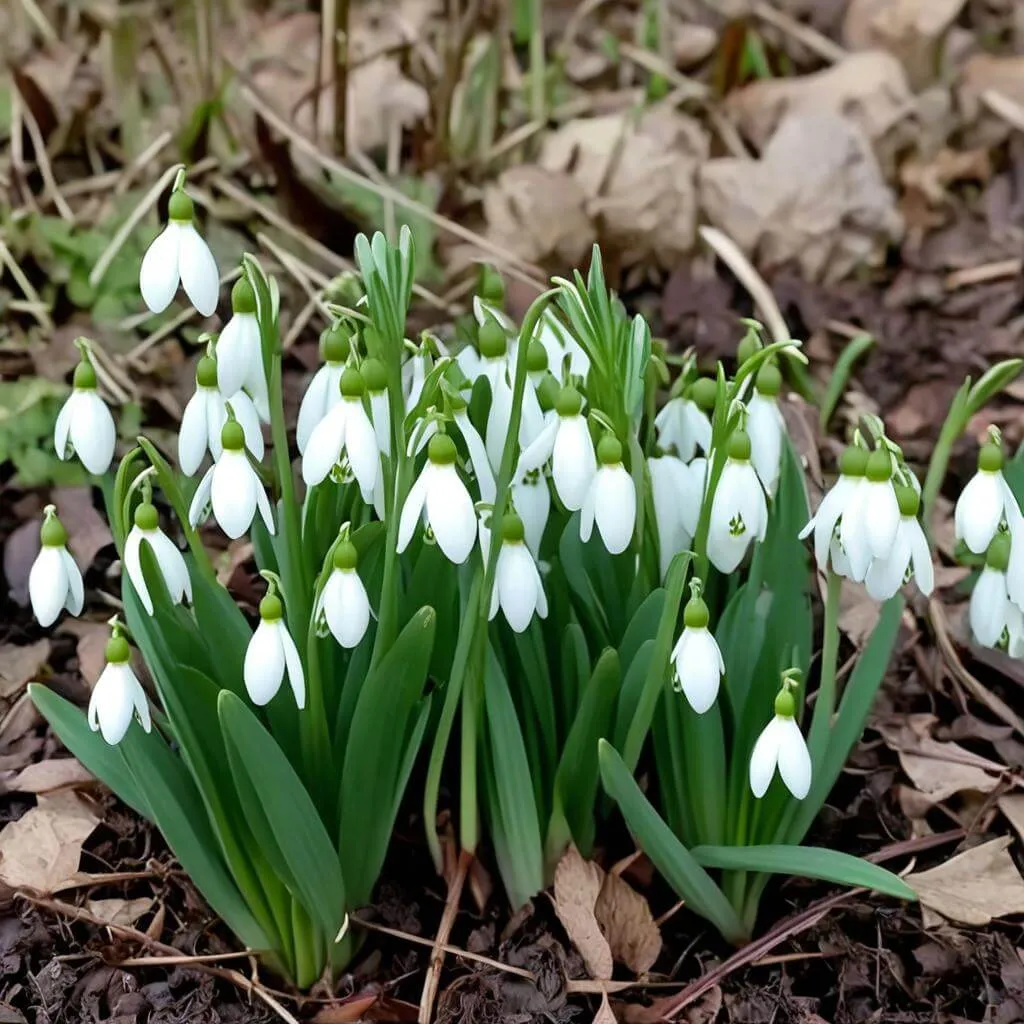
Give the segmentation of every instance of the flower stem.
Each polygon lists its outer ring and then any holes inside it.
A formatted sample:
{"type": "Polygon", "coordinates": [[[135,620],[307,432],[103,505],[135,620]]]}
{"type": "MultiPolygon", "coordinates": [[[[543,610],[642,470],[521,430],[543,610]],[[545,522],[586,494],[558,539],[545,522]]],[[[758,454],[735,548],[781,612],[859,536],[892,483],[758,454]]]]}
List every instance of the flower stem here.
{"type": "Polygon", "coordinates": [[[842,578],[829,569],[827,574],[826,597],[825,601],[821,669],[821,677],[807,742],[813,759],[816,751],[823,747],[831,724],[836,702],[836,682],[839,636],[839,615],[842,578]]]}

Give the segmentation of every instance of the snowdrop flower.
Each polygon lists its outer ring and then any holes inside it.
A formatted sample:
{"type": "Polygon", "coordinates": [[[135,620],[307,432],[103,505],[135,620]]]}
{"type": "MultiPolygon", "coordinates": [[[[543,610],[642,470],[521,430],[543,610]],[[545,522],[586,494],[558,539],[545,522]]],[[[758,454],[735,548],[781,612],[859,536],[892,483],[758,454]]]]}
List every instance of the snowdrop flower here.
{"type": "Polygon", "coordinates": [[[891,598],[911,575],[915,578],[918,588],[923,595],[928,596],[934,587],[934,569],[927,540],[917,517],[921,499],[913,486],[896,485],[896,493],[900,514],[900,518],[893,545],[887,557],[872,561],[865,577],[866,590],[873,599],[883,601],[891,598]]]}
{"type": "Polygon", "coordinates": [[[403,386],[406,396],[405,403],[406,413],[411,412],[419,404],[425,384],[429,367],[428,363],[429,353],[425,344],[407,360],[403,367],[403,386]]]}
{"type": "Polygon", "coordinates": [[[379,449],[385,456],[389,456],[391,449],[391,423],[389,397],[387,389],[387,372],[383,364],[377,358],[366,358],[361,364],[360,368],[369,398],[371,420],[379,449]]]}
{"type": "Polygon", "coordinates": [[[397,553],[403,552],[411,540],[417,524],[425,512],[427,524],[442,551],[449,560],[456,564],[465,562],[473,548],[477,533],[476,513],[473,501],[455,466],[457,450],[453,440],[445,434],[435,434],[429,441],[427,462],[409,492],[401,513],[397,541],[397,553]]]}
{"type": "Polygon", "coordinates": [[[55,424],[54,439],[56,453],[61,460],[67,460],[72,453],[76,454],[88,472],[98,476],[106,472],[113,458],[116,439],[116,428],[110,411],[98,394],[96,373],[85,351],[74,372],[72,393],[61,408],[55,424]]]}
{"type": "Polygon", "coordinates": [[[745,430],[735,430],[728,440],[728,456],[712,498],[707,546],[708,558],[721,573],[731,573],[739,566],[752,542],[764,540],[768,518],[765,494],[758,476],[750,460],[752,447],[750,438],[745,430]]]}
{"type": "MultiPolygon", "coordinates": [[[[848,446],[840,456],[838,480],[824,496],[816,512],[802,530],[799,536],[802,541],[813,532],[815,557],[820,569],[825,572],[828,568],[830,550],[839,550],[838,543],[833,546],[836,528],[847,509],[851,507],[858,488],[864,483],[869,452],[857,446],[848,446]]],[[[834,564],[833,569],[842,576],[848,574],[839,571],[839,567],[834,564]]],[[[843,554],[844,568],[849,564],[843,554]]]]}
{"type": "Polygon", "coordinates": [[[107,643],[105,653],[106,665],[93,687],[87,714],[88,722],[92,732],[100,731],[105,741],[111,745],[117,745],[124,737],[131,723],[133,715],[137,713],[143,728],[147,733],[151,731],[151,719],[147,697],[130,664],[130,648],[126,639],[121,635],[119,624],[114,624],[112,637],[107,643]]]}
{"type": "Polygon", "coordinates": [[[788,678],[775,700],[775,715],[759,736],[752,751],[749,769],[749,778],[752,791],[757,799],[764,796],[777,769],[785,785],[796,799],[801,800],[809,793],[812,774],[812,764],[805,740],[795,719],[795,700],[790,690],[791,682],[788,678]]]}
{"type": "Polygon", "coordinates": [[[876,448],[867,458],[864,480],[854,491],[844,510],[839,526],[839,539],[848,562],[849,576],[857,582],[863,582],[873,560],[885,560],[891,554],[901,519],[899,505],[892,479],[893,472],[892,457],[885,448],[876,448]]]}
{"type": "Polygon", "coordinates": [[[243,665],[243,678],[249,697],[256,706],[267,705],[279,691],[286,673],[298,708],[303,710],[305,703],[305,688],[303,668],[297,648],[284,623],[282,602],[277,595],[275,582],[271,579],[268,594],[260,601],[259,611],[261,620],[248,644],[243,665]]]}
{"type": "Polygon", "coordinates": [[[380,469],[380,453],[374,428],[363,405],[365,383],[359,371],[349,366],[342,374],[340,386],[343,401],[331,409],[312,432],[302,462],[302,476],[308,488],[321,483],[345,453],[351,471],[359,485],[364,500],[368,505],[373,502],[374,488],[380,469]]]}
{"type": "Polygon", "coordinates": [[[180,550],[160,529],[157,509],[148,501],[144,501],[135,509],[134,524],[125,541],[124,554],[124,568],[141,602],[149,615],[154,615],[154,604],[142,569],[141,558],[141,548],[143,541],[149,545],[172,602],[176,604],[181,603],[183,599],[192,600],[191,582],[184,558],[180,550]]]}
{"type": "Polygon", "coordinates": [[[211,250],[193,225],[193,204],[191,198],[180,188],[171,193],[168,208],[168,224],[151,244],[144,257],[140,272],[140,290],[146,304],[153,313],[159,313],[168,307],[176,292],[180,282],[193,306],[202,316],[211,316],[216,309],[219,287],[219,274],[211,250]]]}
{"type": "Polygon", "coordinates": [[[232,316],[219,335],[217,349],[218,388],[223,395],[232,396],[244,388],[249,393],[260,416],[265,422],[269,422],[269,401],[267,380],[264,366],[259,325],[256,313],[256,296],[248,280],[242,276],[235,284],[231,292],[232,316]]]}
{"type": "MultiPolygon", "coordinates": [[[[547,481],[542,470],[538,469],[524,474],[517,472],[513,479],[511,487],[512,505],[524,523],[525,541],[535,559],[539,558],[541,545],[550,513],[551,501],[550,492],[547,481]]],[[[482,494],[484,501],[489,500],[482,494]]]]}
{"type": "Polygon", "coordinates": [[[611,554],[618,554],[626,550],[632,540],[636,517],[636,493],[632,478],[622,463],[622,446],[614,436],[607,434],[598,445],[597,459],[599,466],[593,478],[581,511],[580,534],[582,542],[589,541],[595,521],[607,551],[611,554]]]}
{"type": "Polygon", "coordinates": [[[709,614],[707,606],[700,596],[702,587],[701,580],[694,579],[691,583],[691,595],[684,612],[684,629],[671,654],[673,669],[672,681],[674,689],[683,693],[696,714],[703,714],[709,710],[717,698],[721,679],[725,671],[724,661],[714,636],[708,630],[709,614]]]}
{"type": "Polygon", "coordinates": [[[594,447],[586,419],[582,414],[583,398],[575,388],[567,387],[561,390],[558,396],[554,415],[550,415],[544,429],[521,455],[520,468],[524,473],[541,468],[550,458],[552,465],[552,477],[556,492],[567,511],[581,510],[598,467],[594,447]]]}
{"type": "Polygon", "coordinates": [[[757,375],[755,391],[748,404],[746,427],[751,440],[751,461],[767,493],[774,494],[778,483],[786,427],[777,400],[782,382],[781,373],[775,365],[766,362],[757,375]]]}
{"type": "Polygon", "coordinates": [[[517,633],[525,632],[535,612],[540,618],[547,618],[548,607],[540,575],[528,546],[524,543],[525,531],[523,522],[518,515],[511,513],[504,516],[501,529],[502,544],[499,550],[489,616],[491,620],[495,618],[500,607],[510,627],[517,633]]]}
{"type": "Polygon", "coordinates": [[[1011,624],[1016,626],[1016,614],[1021,614],[1009,597],[1007,586],[1007,572],[1011,555],[1011,537],[1004,531],[994,537],[987,550],[985,565],[973,589],[969,606],[969,618],[971,629],[978,643],[991,648],[998,646],[1011,624]]]}
{"type": "Polygon", "coordinates": [[[236,392],[228,401],[218,388],[218,361],[210,356],[204,356],[197,363],[196,390],[184,408],[178,440],[179,467],[186,476],[195,475],[208,449],[214,460],[219,459],[221,452],[221,433],[228,420],[227,407],[229,403],[242,430],[246,447],[257,461],[262,460],[265,448],[258,413],[252,400],[244,391],[236,392]]]}
{"type": "Polygon", "coordinates": [[[30,570],[28,585],[30,601],[34,616],[42,627],[48,627],[54,623],[62,610],[66,610],[75,617],[81,613],[84,601],[84,590],[81,572],[66,547],[67,534],[56,514],[55,505],[48,505],[44,511],[44,521],[40,530],[41,548],[30,570]]]}
{"type": "Polygon", "coordinates": [[[331,634],[343,648],[350,649],[358,645],[367,631],[371,614],[369,599],[364,585],[357,572],[358,553],[354,545],[347,539],[340,542],[335,549],[332,560],[332,569],[319,599],[316,618],[324,621],[331,634]]]}
{"type": "Polygon", "coordinates": [[[340,382],[351,350],[350,334],[344,324],[340,322],[325,330],[321,337],[323,355],[325,362],[313,376],[301,402],[296,427],[296,441],[300,454],[304,453],[314,429],[335,406],[341,402],[340,382]]]}
{"type": "Polygon", "coordinates": [[[962,540],[974,555],[986,552],[1004,519],[1012,525],[1020,516],[1016,501],[1002,473],[1004,459],[1001,447],[995,443],[988,443],[980,449],[976,473],[963,489],[954,509],[955,539],[962,540]]]}
{"type": "Polygon", "coordinates": [[[659,446],[665,449],[674,449],[679,458],[688,463],[694,458],[698,449],[706,454],[710,451],[712,436],[712,426],[706,410],[713,408],[716,395],[716,383],[708,378],[700,378],[690,385],[685,396],[671,397],[655,418],[655,427],[659,446]]]}
{"type": "Polygon", "coordinates": [[[245,451],[243,430],[237,421],[231,419],[224,425],[221,436],[222,450],[216,461],[203,476],[190,506],[189,521],[193,529],[206,516],[208,507],[212,506],[213,515],[221,528],[230,538],[237,539],[249,529],[258,510],[269,533],[273,536],[275,529],[270,503],[262,484],[245,451]]]}
{"type": "Polygon", "coordinates": [[[654,509],[654,515],[658,536],[661,580],[665,579],[670,563],[676,554],[689,548],[695,534],[701,506],[702,486],[691,474],[690,467],[675,455],[668,454],[653,457],[648,460],[654,509]]]}

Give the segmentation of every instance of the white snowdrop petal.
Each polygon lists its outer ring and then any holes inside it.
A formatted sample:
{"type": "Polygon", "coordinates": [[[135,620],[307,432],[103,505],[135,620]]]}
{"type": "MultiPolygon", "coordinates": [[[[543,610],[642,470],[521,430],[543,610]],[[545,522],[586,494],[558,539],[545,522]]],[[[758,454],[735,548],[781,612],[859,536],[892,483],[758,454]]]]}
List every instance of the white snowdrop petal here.
{"type": "Polygon", "coordinates": [[[70,456],[69,447],[70,428],[74,409],[77,402],[78,391],[73,391],[61,408],[56,419],[54,433],[54,441],[56,453],[61,460],[65,460],[70,456]]]}
{"type": "Polygon", "coordinates": [[[313,430],[303,456],[302,465],[302,477],[307,486],[315,486],[323,481],[340,458],[344,446],[349,408],[344,402],[335,406],[324,416],[313,430]]]}
{"type": "Polygon", "coordinates": [[[360,402],[350,399],[345,429],[345,446],[352,471],[360,487],[364,501],[368,504],[372,503],[374,485],[381,469],[379,449],[375,432],[369,418],[360,402]]]}
{"type": "Polygon", "coordinates": [[[491,403],[485,428],[486,446],[488,458],[493,469],[497,470],[500,466],[506,439],[509,432],[513,395],[503,368],[493,376],[491,403]]]}
{"type": "Polygon", "coordinates": [[[464,408],[455,413],[455,420],[469,452],[470,460],[478,485],[482,501],[493,504],[496,496],[496,482],[484,442],[464,408]]]}
{"type": "Polygon", "coordinates": [[[890,481],[869,482],[865,492],[865,497],[861,513],[865,518],[868,543],[872,558],[885,558],[889,553],[893,546],[901,517],[894,487],[890,481]]]}
{"type": "Polygon", "coordinates": [[[535,558],[539,557],[542,540],[549,516],[551,500],[547,481],[542,475],[528,480],[515,479],[512,485],[512,500],[515,510],[523,522],[526,543],[535,558]]]}
{"type": "Polygon", "coordinates": [[[552,456],[555,441],[558,431],[560,419],[555,412],[547,414],[545,426],[532,443],[521,452],[518,464],[518,472],[522,475],[541,469],[552,456]]]}
{"type": "Polygon", "coordinates": [[[870,512],[871,487],[866,481],[862,481],[852,492],[840,519],[839,528],[839,537],[850,566],[850,578],[858,582],[863,582],[871,561],[872,555],[866,520],[870,512]]]}
{"type": "Polygon", "coordinates": [[[912,519],[907,527],[907,541],[910,553],[910,559],[916,584],[920,592],[925,596],[929,596],[934,588],[934,567],[929,546],[921,524],[917,519],[912,519]]]}
{"type": "Polygon", "coordinates": [[[256,506],[259,513],[269,534],[273,537],[276,533],[275,523],[272,510],[269,499],[259,480],[254,477],[254,486],[256,498],[256,506]]]}
{"type": "Polygon", "coordinates": [[[633,480],[623,465],[605,466],[598,470],[594,488],[595,498],[595,516],[598,528],[606,548],[612,554],[619,554],[627,549],[632,539],[636,517],[636,495],[633,480]]]}
{"type": "Polygon", "coordinates": [[[250,315],[234,313],[223,328],[217,340],[216,348],[217,370],[217,386],[224,396],[232,395],[242,389],[247,375],[247,364],[250,354],[247,350],[247,339],[244,334],[244,318],[255,319],[250,315]]]}
{"type": "Polygon", "coordinates": [[[278,636],[280,641],[289,681],[297,707],[301,711],[305,706],[305,686],[304,673],[300,656],[296,644],[284,624],[283,619],[277,623],[278,636]]]}
{"type": "Polygon", "coordinates": [[[188,401],[183,412],[178,439],[178,454],[180,470],[187,476],[192,476],[198,469],[207,450],[208,440],[207,407],[205,389],[198,388],[188,401]]]}
{"type": "Polygon", "coordinates": [[[123,560],[123,567],[144,608],[149,615],[154,615],[154,605],[142,570],[140,549],[143,536],[142,530],[137,526],[133,526],[125,541],[123,560]]]}
{"type": "Polygon", "coordinates": [[[66,569],[61,554],[62,548],[43,545],[30,570],[28,585],[30,601],[34,616],[42,627],[46,628],[54,623],[64,606],[68,596],[68,585],[66,569]]]}
{"type": "Polygon", "coordinates": [[[180,603],[183,597],[191,598],[191,588],[186,563],[180,550],[163,532],[158,529],[150,532],[146,538],[152,548],[171,598],[174,603],[180,603]]]}
{"type": "Polygon", "coordinates": [[[786,717],[776,719],[780,723],[777,730],[779,735],[778,756],[778,768],[780,776],[792,795],[800,801],[808,795],[812,779],[812,764],[805,740],[795,719],[786,717]]]}
{"type": "Polygon", "coordinates": [[[552,450],[552,476],[559,498],[567,510],[574,511],[581,509],[597,469],[595,450],[586,421],[582,415],[560,418],[552,450]]]}
{"type": "Polygon", "coordinates": [[[592,534],[595,521],[596,507],[596,474],[594,482],[589,488],[580,510],[580,537],[583,543],[589,542],[592,534]]]}
{"type": "Polygon", "coordinates": [[[370,394],[370,402],[371,420],[376,437],[379,450],[386,456],[390,456],[391,442],[390,404],[387,392],[375,392],[370,394]]]}
{"type": "MultiPolygon", "coordinates": [[[[242,427],[245,445],[257,461],[262,461],[265,452],[264,441],[259,416],[252,398],[242,390],[234,394],[227,402],[231,407],[238,423],[242,427]]],[[[220,433],[218,429],[218,439],[220,433]]]]}
{"type": "Polygon", "coordinates": [[[1002,475],[979,470],[966,485],[957,502],[954,511],[954,526],[957,539],[961,539],[974,554],[984,554],[995,535],[1002,517],[1005,503],[999,481],[1002,475]]]}
{"type": "Polygon", "coordinates": [[[749,778],[751,789],[755,797],[760,798],[767,792],[778,762],[781,737],[780,730],[780,718],[774,717],[766,726],[755,743],[751,756],[749,768],[749,778]]]}
{"type": "Polygon", "coordinates": [[[109,409],[94,389],[79,391],[79,397],[70,426],[70,437],[78,457],[89,472],[95,475],[102,475],[109,467],[113,457],[116,440],[116,428],[109,409]]]}
{"type": "Polygon", "coordinates": [[[296,442],[300,455],[304,453],[314,429],[326,414],[329,408],[341,401],[340,390],[340,365],[336,374],[334,365],[328,363],[320,367],[311,379],[301,402],[296,425],[296,442]]]}
{"type": "Polygon", "coordinates": [[[82,574],[77,564],[66,548],[60,548],[60,554],[63,565],[67,587],[67,595],[64,607],[73,617],[81,614],[84,604],[84,588],[82,574]]]}
{"type": "Polygon", "coordinates": [[[144,690],[134,673],[129,669],[134,684],[132,688],[134,710],[138,716],[143,729],[147,733],[152,732],[152,725],[148,699],[144,690]]]}
{"type": "Polygon", "coordinates": [[[216,310],[219,288],[219,273],[213,256],[207,244],[193,224],[181,224],[178,253],[178,267],[183,289],[197,311],[204,316],[211,316],[216,310]]]}
{"type": "Polygon", "coordinates": [[[499,591],[501,606],[510,627],[517,633],[525,631],[534,614],[537,598],[534,566],[528,550],[523,543],[505,543],[499,553],[496,580],[496,587],[499,591]]]}
{"type": "Polygon", "coordinates": [[[969,607],[969,619],[972,631],[979,644],[988,647],[995,647],[999,641],[1006,623],[1008,599],[1005,574],[986,566],[979,576],[971,596],[969,607]]]}
{"type": "Polygon", "coordinates": [[[448,559],[456,564],[462,564],[468,557],[475,543],[477,532],[477,522],[473,501],[458,475],[454,465],[435,466],[426,493],[427,518],[439,546],[448,559]]]}
{"type": "Polygon", "coordinates": [[[727,574],[733,572],[740,564],[753,538],[751,528],[760,524],[750,524],[744,519],[741,527],[737,519],[743,507],[749,503],[743,492],[748,482],[748,477],[744,470],[753,468],[728,459],[719,480],[712,502],[707,543],[708,556],[712,563],[719,571],[727,574]]]}
{"type": "Polygon", "coordinates": [[[127,663],[113,663],[105,667],[95,685],[90,700],[89,719],[94,732],[98,729],[108,745],[117,745],[124,737],[130,725],[135,708],[135,689],[139,684],[127,663]]]}
{"type": "Polygon", "coordinates": [[[285,671],[285,652],[280,637],[281,619],[270,622],[261,620],[247,646],[243,667],[243,677],[248,695],[255,705],[262,706],[270,702],[279,690],[285,671]]]}
{"type": "Polygon", "coordinates": [[[688,467],[675,456],[668,455],[649,459],[648,464],[651,479],[655,521],[658,535],[660,572],[663,581],[673,557],[689,546],[692,537],[685,524],[688,492],[692,490],[688,467]]]}
{"type": "Polygon", "coordinates": [[[697,448],[706,454],[710,451],[712,442],[712,425],[708,415],[691,400],[685,403],[683,412],[688,430],[697,448]]]}
{"type": "Polygon", "coordinates": [[[215,466],[211,466],[202,477],[190,504],[189,513],[189,525],[195,529],[206,515],[206,511],[211,499],[212,483],[215,466]]]}
{"type": "Polygon", "coordinates": [[[351,649],[357,646],[366,634],[370,618],[370,606],[365,587],[355,571],[334,570],[324,588],[323,609],[331,634],[343,648],[351,649]]]}
{"type": "Polygon", "coordinates": [[[220,528],[233,540],[245,534],[251,524],[256,511],[258,483],[245,455],[241,451],[226,450],[213,468],[211,498],[214,515],[220,528]]]}
{"type": "Polygon", "coordinates": [[[400,519],[396,545],[398,554],[404,552],[412,538],[417,526],[421,519],[429,485],[433,472],[433,464],[428,462],[410,489],[402,509],[400,519]]]}
{"type": "Polygon", "coordinates": [[[751,461],[765,489],[773,494],[778,481],[780,471],[784,426],[775,400],[755,392],[748,405],[747,431],[751,441],[751,461]]]}
{"type": "Polygon", "coordinates": [[[704,714],[711,708],[717,698],[721,676],[721,655],[716,641],[707,629],[697,629],[685,628],[684,635],[690,635],[678,664],[677,672],[683,692],[694,711],[699,714],[704,714]]]}
{"type": "Polygon", "coordinates": [[[160,313],[169,306],[177,290],[179,282],[179,245],[181,226],[177,223],[171,220],[160,234],[152,242],[146,252],[141,265],[139,284],[142,296],[148,308],[154,313],[160,313]]]}

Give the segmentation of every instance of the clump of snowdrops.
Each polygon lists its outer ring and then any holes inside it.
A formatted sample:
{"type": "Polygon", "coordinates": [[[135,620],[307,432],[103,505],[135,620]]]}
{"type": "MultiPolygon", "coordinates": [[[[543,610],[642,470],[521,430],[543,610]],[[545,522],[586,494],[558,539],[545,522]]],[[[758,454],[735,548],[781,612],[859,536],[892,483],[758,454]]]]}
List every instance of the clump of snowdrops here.
{"type": "MultiPolygon", "coordinates": [[[[803,471],[788,438],[778,399],[804,357],[796,340],[766,344],[750,322],[733,371],[701,377],[692,356],[673,357],[607,287],[596,247],[587,278],[556,279],[517,325],[504,313],[501,277],[484,267],[470,318],[436,332],[405,336],[415,257],[406,229],[395,246],[380,235],[356,240],[358,270],[321,341],[323,363],[308,385],[292,436],[284,417],[278,286],[249,255],[231,292],[231,317],[218,335],[207,334],[173,462],[143,436],[110,477],[116,434],[84,340],[73,391],[56,424],[56,449],[101,478],[122,567],[124,617],[112,620],[106,663],[85,714],[39,685],[32,697],[68,747],[128,804],[154,821],[192,879],[239,939],[302,987],[347,963],[358,941],[347,915],[369,901],[414,767],[429,847],[441,868],[437,822],[443,779],[450,779],[463,854],[476,854],[486,837],[513,907],[543,888],[570,843],[589,854],[614,799],[641,846],[689,906],[737,943],[750,936],[768,875],[798,873],[912,898],[898,877],[843,853],[800,845],[861,732],[893,649],[908,579],[927,595],[934,582],[919,481],[880,421],[866,418],[840,460],[838,480],[811,517],[803,471]],[[210,517],[229,538],[249,537],[266,587],[254,628],[220,582],[197,531],[210,517]],[[837,679],[839,593],[843,578],[862,583],[882,607],[878,624],[840,694],[837,679]],[[816,573],[803,539],[810,534],[824,597],[822,636],[815,640],[810,600],[816,573]],[[652,737],[648,794],[633,778],[652,737]],[[152,697],[132,667],[134,647],[154,684],[152,697]],[[805,698],[812,660],[820,664],[813,710],[805,698]]],[[[984,564],[970,607],[978,642],[1020,650],[1024,537],[1019,504],[1002,476],[1002,447],[993,433],[957,506],[957,534],[984,564]]],[[[181,174],[169,202],[169,223],[145,255],[139,287],[151,310],[166,309],[180,286],[204,316],[217,308],[217,268],[196,227],[181,174]]],[[[54,507],[48,507],[30,583],[32,606],[44,627],[83,608],[83,583],[54,507]]],[[[1019,372],[1018,360],[963,388],[937,447],[922,498],[933,503],[953,444],[986,399],[1019,372]]]]}

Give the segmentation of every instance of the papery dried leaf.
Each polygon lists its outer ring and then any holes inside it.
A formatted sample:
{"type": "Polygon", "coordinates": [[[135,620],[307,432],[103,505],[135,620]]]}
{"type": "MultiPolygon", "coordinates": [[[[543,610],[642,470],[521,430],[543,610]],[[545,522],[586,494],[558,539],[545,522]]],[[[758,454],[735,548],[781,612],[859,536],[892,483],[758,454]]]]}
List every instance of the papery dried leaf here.
{"type": "Polygon", "coordinates": [[[554,909],[570,939],[582,956],[592,977],[600,981],[612,978],[613,966],[612,951],[595,915],[595,906],[604,881],[605,873],[597,864],[585,860],[574,847],[570,847],[563,856],[555,869],[554,884],[554,909]]]}
{"type": "Polygon", "coordinates": [[[653,966],[662,950],[662,937],[646,899],[617,874],[607,873],[595,905],[595,915],[608,942],[614,959],[624,964],[637,975],[645,975],[653,966]]]}

